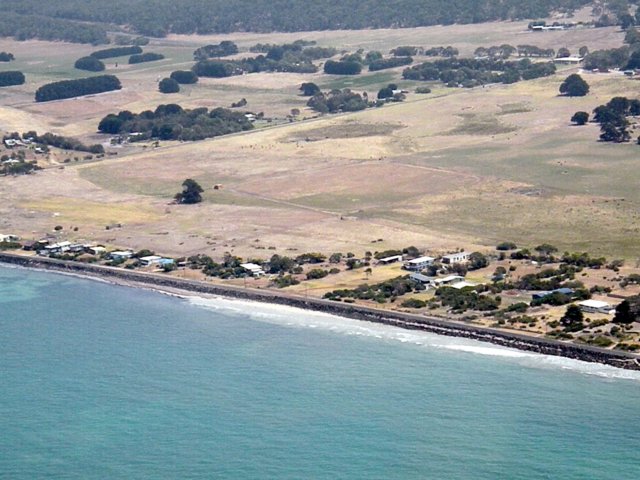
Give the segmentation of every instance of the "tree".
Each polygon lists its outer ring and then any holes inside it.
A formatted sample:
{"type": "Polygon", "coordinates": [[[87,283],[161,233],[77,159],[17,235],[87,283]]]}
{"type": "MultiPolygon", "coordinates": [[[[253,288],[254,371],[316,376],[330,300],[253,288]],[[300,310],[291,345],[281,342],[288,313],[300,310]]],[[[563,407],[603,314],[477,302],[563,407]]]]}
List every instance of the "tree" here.
{"type": "Polygon", "coordinates": [[[577,96],[585,96],[589,91],[589,85],[578,74],[570,74],[564,81],[561,85],[559,90],[561,94],[572,97],[577,96]]]}
{"type": "Polygon", "coordinates": [[[565,331],[569,332],[573,332],[578,331],[584,328],[583,322],[584,320],[584,316],[582,310],[576,305],[573,304],[568,306],[563,316],[560,320],[560,324],[563,326],[565,331]]]}
{"type": "Polygon", "coordinates": [[[630,134],[627,129],[626,120],[624,125],[619,125],[612,123],[608,122],[601,125],[601,133],[600,138],[602,141],[609,142],[621,143],[626,142],[630,140],[630,134]]]}
{"type": "Polygon", "coordinates": [[[587,46],[583,46],[578,49],[578,54],[580,57],[584,57],[589,54],[589,50],[587,46]]]}
{"type": "Polygon", "coordinates": [[[183,190],[175,195],[175,199],[178,203],[187,204],[193,204],[198,203],[202,201],[201,193],[204,191],[200,185],[196,181],[192,179],[186,179],[182,184],[183,190]]]}
{"type": "Polygon", "coordinates": [[[171,73],[170,78],[174,80],[180,84],[195,84],[198,80],[198,76],[194,72],[189,70],[186,71],[180,70],[171,73]]]}
{"type": "Polygon", "coordinates": [[[171,78],[163,78],[159,83],[159,91],[164,94],[177,93],[180,91],[180,87],[179,83],[175,80],[171,78]]]}
{"type": "Polygon", "coordinates": [[[620,324],[629,324],[633,323],[636,319],[636,314],[632,311],[630,302],[627,300],[625,300],[616,307],[616,312],[612,322],[620,324]]]}
{"type": "Polygon", "coordinates": [[[556,58],[564,58],[572,56],[568,48],[564,47],[561,47],[557,52],[556,54],[556,58]]]}
{"type": "Polygon", "coordinates": [[[589,118],[589,114],[587,112],[581,111],[577,111],[571,118],[571,122],[572,122],[577,125],[584,125],[588,122],[589,118]]]}
{"type": "Polygon", "coordinates": [[[385,88],[380,89],[377,95],[378,100],[379,99],[385,99],[393,97],[394,94],[392,89],[388,87],[383,87],[385,88]]]}
{"type": "Polygon", "coordinates": [[[319,87],[314,83],[310,82],[305,82],[300,86],[299,90],[302,91],[302,95],[305,96],[313,96],[317,94],[321,91],[319,87]]]}
{"type": "Polygon", "coordinates": [[[469,255],[469,259],[468,268],[470,270],[475,270],[483,268],[489,265],[489,259],[483,254],[479,252],[474,252],[469,255]]]}

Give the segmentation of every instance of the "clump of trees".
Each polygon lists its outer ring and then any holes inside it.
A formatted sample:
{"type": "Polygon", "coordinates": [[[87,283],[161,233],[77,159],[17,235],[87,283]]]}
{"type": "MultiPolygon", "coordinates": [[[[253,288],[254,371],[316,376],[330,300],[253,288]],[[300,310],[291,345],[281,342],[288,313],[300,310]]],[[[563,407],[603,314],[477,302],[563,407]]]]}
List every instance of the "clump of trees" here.
{"type": "Polygon", "coordinates": [[[594,51],[588,54],[584,60],[584,68],[590,70],[598,70],[602,72],[605,72],[612,68],[622,68],[627,64],[630,54],[630,50],[628,46],[622,46],[622,47],[610,49],[594,51]]]}
{"type": "Polygon", "coordinates": [[[440,81],[451,87],[456,87],[460,86],[468,88],[491,83],[514,83],[521,80],[527,80],[551,75],[555,73],[556,68],[553,62],[535,63],[526,58],[518,61],[507,61],[488,58],[484,59],[452,58],[450,59],[442,59],[413,66],[403,71],[403,78],[409,80],[440,81]]]}
{"type": "Polygon", "coordinates": [[[339,289],[326,293],[323,298],[336,301],[351,299],[371,300],[380,303],[385,303],[388,301],[394,301],[398,297],[408,293],[424,291],[425,287],[419,283],[412,280],[407,276],[401,276],[373,285],[364,284],[354,289],[339,289]]]}
{"type": "Polygon", "coordinates": [[[137,138],[141,140],[152,138],[157,138],[161,140],[174,140],[193,141],[252,129],[253,125],[244,114],[223,108],[217,108],[210,111],[206,108],[184,109],[180,106],[175,104],[159,105],[154,112],[149,110],[137,114],[127,111],[122,111],[117,114],[110,114],[103,118],[97,127],[101,133],[114,134],[125,134],[136,132],[140,134],[137,138]]]}
{"type": "Polygon", "coordinates": [[[211,58],[218,58],[237,54],[239,50],[236,44],[231,41],[223,41],[218,44],[211,44],[199,48],[194,51],[194,59],[197,61],[205,60],[211,58]]]}
{"type": "Polygon", "coordinates": [[[6,71],[4,72],[0,72],[0,87],[19,85],[25,84],[25,77],[23,73],[18,71],[6,71]]]}
{"type": "Polygon", "coordinates": [[[177,203],[186,204],[192,204],[199,203],[203,200],[201,195],[204,191],[202,187],[194,180],[189,178],[185,180],[182,184],[182,191],[177,193],[174,197],[177,203]]]}
{"type": "Polygon", "coordinates": [[[640,100],[636,99],[629,99],[625,97],[613,97],[607,104],[596,107],[593,112],[593,120],[600,124],[601,129],[600,140],[608,142],[620,143],[629,141],[631,137],[629,130],[629,121],[626,119],[630,116],[640,116],[640,100]]]}
{"type": "Polygon", "coordinates": [[[104,71],[105,67],[104,63],[97,58],[92,56],[87,56],[79,59],[74,63],[74,68],[82,70],[90,71],[95,72],[104,71]]]}
{"type": "Polygon", "coordinates": [[[139,54],[141,54],[143,50],[140,46],[135,45],[133,46],[129,46],[117,47],[99,50],[91,53],[90,56],[99,59],[104,59],[139,54]]]}
{"type": "Polygon", "coordinates": [[[328,93],[318,93],[309,99],[307,106],[321,113],[331,113],[357,111],[363,110],[370,106],[369,102],[361,95],[354,92],[348,89],[342,90],[333,90],[328,93]]]}
{"type": "Polygon", "coordinates": [[[73,80],[66,80],[43,85],[36,91],[35,98],[36,102],[43,102],[105,92],[109,91],[120,90],[122,87],[118,78],[112,75],[97,76],[73,80]]]}
{"type": "Polygon", "coordinates": [[[159,91],[164,94],[178,93],[180,90],[180,85],[175,79],[171,78],[163,78],[159,83],[159,91]]]}
{"type": "Polygon", "coordinates": [[[589,92],[589,86],[585,80],[581,76],[577,74],[571,74],[563,81],[559,88],[560,94],[571,97],[584,96],[589,92]]]}
{"type": "Polygon", "coordinates": [[[74,138],[54,134],[48,132],[42,135],[38,135],[37,131],[30,131],[23,134],[22,138],[30,138],[34,142],[43,145],[51,146],[62,149],[87,152],[95,154],[100,154],[104,153],[104,147],[100,144],[86,145],[74,138]]]}
{"type": "Polygon", "coordinates": [[[170,78],[174,80],[180,84],[194,84],[198,82],[198,77],[193,71],[187,70],[179,70],[171,73],[170,78]]]}
{"type": "Polygon", "coordinates": [[[385,69],[395,68],[397,67],[411,64],[413,62],[413,58],[408,56],[398,56],[400,57],[387,58],[383,58],[376,60],[370,62],[368,66],[369,71],[377,71],[385,69]]]}
{"type": "Polygon", "coordinates": [[[9,62],[15,60],[14,54],[6,52],[2,51],[4,52],[0,52],[0,62],[9,62]]]}
{"type": "Polygon", "coordinates": [[[433,47],[425,50],[421,53],[426,56],[435,57],[441,56],[442,57],[454,57],[458,55],[460,51],[456,48],[451,46],[444,47],[441,46],[437,47],[433,47]]]}
{"type": "Polygon", "coordinates": [[[163,54],[152,52],[145,52],[147,53],[136,54],[129,57],[128,64],[136,64],[148,62],[161,60],[165,58],[163,54]]]}
{"type": "Polygon", "coordinates": [[[362,64],[359,62],[351,60],[341,61],[328,60],[324,65],[324,73],[328,74],[339,75],[357,75],[361,73],[362,69],[362,64]]]}
{"type": "Polygon", "coordinates": [[[511,56],[518,51],[516,47],[508,44],[503,44],[499,46],[482,47],[482,46],[477,48],[474,52],[474,56],[478,58],[488,57],[495,59],[507,59],[511,56]]]}

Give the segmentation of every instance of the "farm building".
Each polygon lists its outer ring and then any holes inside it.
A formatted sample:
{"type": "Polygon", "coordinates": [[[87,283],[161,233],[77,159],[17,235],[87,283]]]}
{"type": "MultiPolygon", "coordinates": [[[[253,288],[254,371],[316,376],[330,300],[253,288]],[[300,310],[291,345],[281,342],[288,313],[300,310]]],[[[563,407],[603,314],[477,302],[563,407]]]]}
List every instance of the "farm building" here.
{"type": "Polygon", "coordinates": [[[615,308],[606,302],[602,301],[594,300],[591,299],[578,302],[578,305],[582,311],[590,313],[596,313],[611,314],[615,312],[615,308]]]}
{"type": "Polygon", "coordinates": [[[464,263],[468,261],[470,256],[471,252],[461,252],[445,255],[442,258],[442,263],[449,264],[464,263]]]}
{"type": "Polygon", "coordinates": [[[431,277],[418,273],[414,273],[410,274],[410,279],[416,282],[420,283],[424,285],[432,285],[434,280],[435,280],[435,277],[431,277]]]}
{"type": "Polygon", "coordinates": [[[379,259],[378,262],[380,264],[389,264],[404,260],[402,255],[393,255],[395,256],[390,256],[379,259]]]}
{"type": "Polygon", "coordinates": [[[161,263],[162,257],[155,255],[150,255],[148,256],[142,257],[139,259],[142,266],[148,266],[161,263]]]}
{"type": "Polygon", "coordinates": [[[113,260],[120,261],[129,259],[133,256],[133,252],[131,251],[114,251],[109,254],[110,258],[113,260]]]}

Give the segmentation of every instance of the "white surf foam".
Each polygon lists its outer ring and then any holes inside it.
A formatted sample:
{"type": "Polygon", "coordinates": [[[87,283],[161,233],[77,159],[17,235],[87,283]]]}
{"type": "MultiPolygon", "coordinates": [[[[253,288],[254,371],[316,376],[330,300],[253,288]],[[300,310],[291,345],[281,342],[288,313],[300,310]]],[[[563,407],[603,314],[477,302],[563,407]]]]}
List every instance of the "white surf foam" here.
{"type": "Polygon", "coordinates": [[[422,331],[406,330],[391,326],[350,319],[321,312],[310,311],[292,307],[251,301],[222,298],[206,298],[191,296],[186,298],[190,304],[201,308],[249,317],[257,321],[275,324],[292,328],[308,328],[328,331],[338,334],[371,337],[387,341],[416,345],[431,349],[441,349],[473,355],[490,356],[517,363],[522,366],[531,368],[558,369],[609,379],[625,379],[640,382],[640,372],[620,369],[606,365],[581,361],[563,357],[546,355],[509,348],[464,338],[444,336],[422,331]]]}

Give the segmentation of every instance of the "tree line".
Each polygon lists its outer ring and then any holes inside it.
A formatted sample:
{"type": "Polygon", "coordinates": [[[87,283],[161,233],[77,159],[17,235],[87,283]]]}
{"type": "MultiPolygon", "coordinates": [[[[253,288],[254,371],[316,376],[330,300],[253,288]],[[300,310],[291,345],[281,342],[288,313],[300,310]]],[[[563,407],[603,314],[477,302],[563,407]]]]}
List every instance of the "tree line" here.
{"type": "Polygon", "coordinates": [[[495,59],[461,59],[454,58],[426,62],[403,70],[403,78],[410,80],[440,81],[451,87],[461,86],[468,88],[491,83],[514,83],[521,80],[528,80],[555,74],[556,68],[552,62],[540,63],[533,63],[527,58],[517,61],[506,61],[495,59]]]}
{"type": "Polygon", "coordinates": [[[18,2],[0,0],[2,12],[14,12],[23,16],[40,15],[66,22],[71,21],[79,29],[83,24],[76,21],[98,22],[106,24],[129,25],[140,34],[152,36],[163,36],[169,33],[218,33],[240,31],[262,32],[414,27],[439,24],[474,23],[498,20],[546,18],[552,11],[570,11],[590,3],[590,0],[548,0],[537,2],[526,0],[459,0],[454,3],[442,0],[397,0],[390,2],[375,0],[344,0],[340,2],[321,0],[310,2],[298,0],[185,0],[178,2],[171,0],[112,0],[108,3],[101,0],[59,0],[51,3],[38,0],[22,0],[18,2]]]}
{"type": "MultiPolygon", "coordinates": [[[[77,43],[86,43],[95,45],[108,43],[107,31],[101,26],[74,21],[66,19],[40,15],[36,4],[33,9],[25,9],[23,14],[16,13],[16,3],[0,0],[0,5],[2,12],[0,16],[0,37],[13,37],[18,40],[38,39],[52,41],[63,41],[77,43]]],[[[47,2],[39,2],[41,7],[50,4],[47,2]]]]}
{"type": "Polygon", "coordinates": [[[6,71],[4,72],[0,72],[0,87],[19,85],[25,84],[25,77],[23,73],[19,71],[6,71]]]}
{"type": "Polygon", "coordinates": [[[193,109],[184,109],[176,104],[159,105],[154,111],[149,110],[136,114],[129,111],[122,111],[117,114],[109,114],[100,121],[97,129],[102,133],[116,135],[125,135],[136,132],[135,140],[144,140],[154,138],[162,140],[174,140],[191,141],[204,139],[252,129],[253,125],[246,116],[242,113],[223,108],[215,108],[210,111],[205,107],[193,109]]]}
{"type": "Polygon", "coordinates": [[[36,102],[43,102],[105,92],[109,91],[120,90],[122,87],[118,78],[112,75],[97,76],[73,80],[67,80],[55,82],[41,86],[36,92],[35,97],[36,102]]]}

